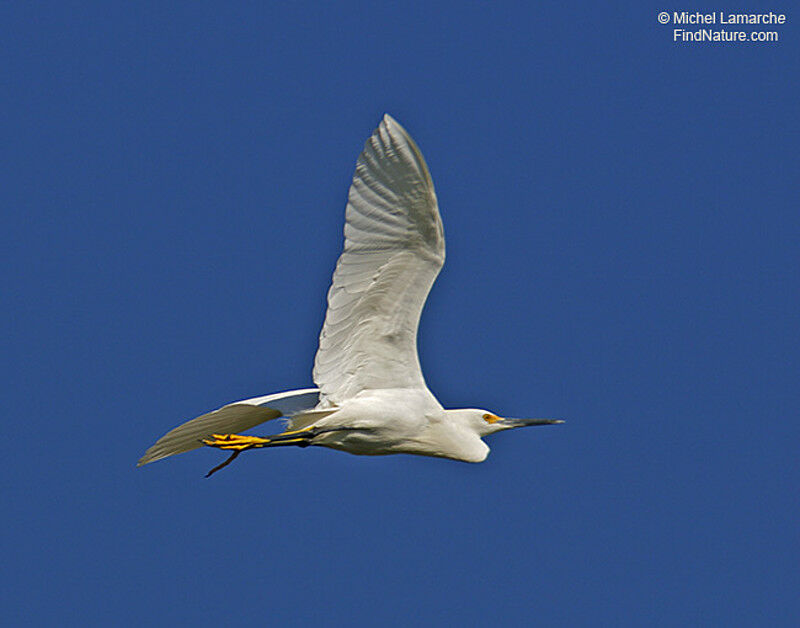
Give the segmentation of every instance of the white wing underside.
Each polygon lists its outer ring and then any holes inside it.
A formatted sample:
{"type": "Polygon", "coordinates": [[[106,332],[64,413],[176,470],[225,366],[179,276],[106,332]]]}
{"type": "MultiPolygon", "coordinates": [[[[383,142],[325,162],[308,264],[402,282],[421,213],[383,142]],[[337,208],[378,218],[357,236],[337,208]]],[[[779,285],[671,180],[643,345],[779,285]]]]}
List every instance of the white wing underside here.
{"type": "Polygon", "coordinates": [[[320,407],[335,406],[365,390],[406,387],[425,387],[417,352],[417,330],[421,312],[430,289],[444,262],[445,250],[443,230],[432,181],[421,153],[409,134],[387,114],[366,144],[357,162],[347,204],[344,249],[338,261],[328,296],[328,307],[315,360],[313,378],[320,390],[320,407]]]}
{"type": "Polygon", "coordinates": [[[210,437],[213,433],[235,433],[247,430],[267,421],[283,416],[290,419],[314,408],[319,401],[319,391],[315,389],[302,389],[273,394],[240,401],[229,404],[191,420],[171,430],[150,447],[139,461],[137,467],[172,455],[192,450],[202,446],[201,439],[210,437]]]}

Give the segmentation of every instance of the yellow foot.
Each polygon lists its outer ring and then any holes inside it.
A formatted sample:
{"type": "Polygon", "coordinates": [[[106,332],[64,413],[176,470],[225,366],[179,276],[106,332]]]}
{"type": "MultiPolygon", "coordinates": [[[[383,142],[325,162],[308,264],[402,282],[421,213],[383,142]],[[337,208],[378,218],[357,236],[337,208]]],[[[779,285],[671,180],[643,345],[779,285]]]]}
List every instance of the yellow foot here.
{"type": "Polygon", "coordinates": [[[214,447],[225,450],[242,451],[253,448],[261,447],[270,442],[269,439],[236,434],[212,434],[210,438],[203,439],[202,443],[207,446],[214,447]]]}

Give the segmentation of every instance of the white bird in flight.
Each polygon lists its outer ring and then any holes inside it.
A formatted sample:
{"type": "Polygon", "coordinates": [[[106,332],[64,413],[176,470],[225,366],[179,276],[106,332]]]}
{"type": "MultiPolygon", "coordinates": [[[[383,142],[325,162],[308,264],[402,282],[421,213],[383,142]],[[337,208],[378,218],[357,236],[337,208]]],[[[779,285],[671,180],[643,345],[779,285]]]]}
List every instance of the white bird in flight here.
{"type": "Polygon", "coordinates": [[[227,460],[209,472],[208,476],[233,461],[242,451],[279,446],[323,446],[359,455],[411,454],[440,457],[475,463],[485,460],[489,450],[482,437],[511,428],[562,423],[554,419],[508,419],[482,409],[444,409],[425,384],[417,352],[417,328],[425,300],[445,260],[444,234],[432,180],[420,150],[403,127],[387,113],[359,155],[347,202],[344,249],[338,260],[328,295],[328,305],[313,369],[313,379],[318,388],[299,389],[235,402],[182,424],[161,437],[138,462],[139,466],[205,445],[234,452],[227,460]],[[288,420],[286,432],[262,437],[237,434],[280,416],[288,420]]]}

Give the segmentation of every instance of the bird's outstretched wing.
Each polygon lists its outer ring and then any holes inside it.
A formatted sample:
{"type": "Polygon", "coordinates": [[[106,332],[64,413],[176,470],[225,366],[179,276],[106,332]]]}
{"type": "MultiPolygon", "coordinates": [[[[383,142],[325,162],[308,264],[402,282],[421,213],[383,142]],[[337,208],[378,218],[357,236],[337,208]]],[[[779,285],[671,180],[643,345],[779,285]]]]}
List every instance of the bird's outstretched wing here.
{"type": "Polygon", "coordinates": [[[387,114],[366,144],[357,162],[347,204],[344,249],[338,261],[328,296],[328,305],[312,376],[320,389],[322,405],[337,405],[363,390],[402,387],[425,386],[417,353],[416,343],[419,318],[429,291],[444,262],[445,252],[443,229],[432,180],[422,155],[409,134],[387,114]]]}

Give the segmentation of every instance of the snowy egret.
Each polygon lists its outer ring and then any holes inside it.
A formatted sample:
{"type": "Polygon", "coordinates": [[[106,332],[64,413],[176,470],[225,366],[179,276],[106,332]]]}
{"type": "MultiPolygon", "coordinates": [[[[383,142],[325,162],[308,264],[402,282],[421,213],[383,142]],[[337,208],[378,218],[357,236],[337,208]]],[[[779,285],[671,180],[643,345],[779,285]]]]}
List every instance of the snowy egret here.
{"type": "Polygon", "coordinates": [[[409,134],[390,115],[385,115],[358,158],[347,204],[344,249],[336,265],[312,377],[318,388],[299,389],[235,402],[187,422],[165,434],[141,458],[138,466],[206,445],[233,452],[229,459],[210,471],[208,475],[228,464],[243,451],[278,446],[324,446],[355,454],[376,455],[402,453],[441,457],[468,462],[482,462],[490,450],[481,438],[493,433],[517,427],[562,423],[554,419],[508,419],[482,409],[444,409],[424,383],[417,352],[417,328],[425,300],[445,260],[444,234],[433,184],[423,156],[409,134]],[[288,419],[287,431],[264,437],[237,434],[279,416],[288,419]]]}

